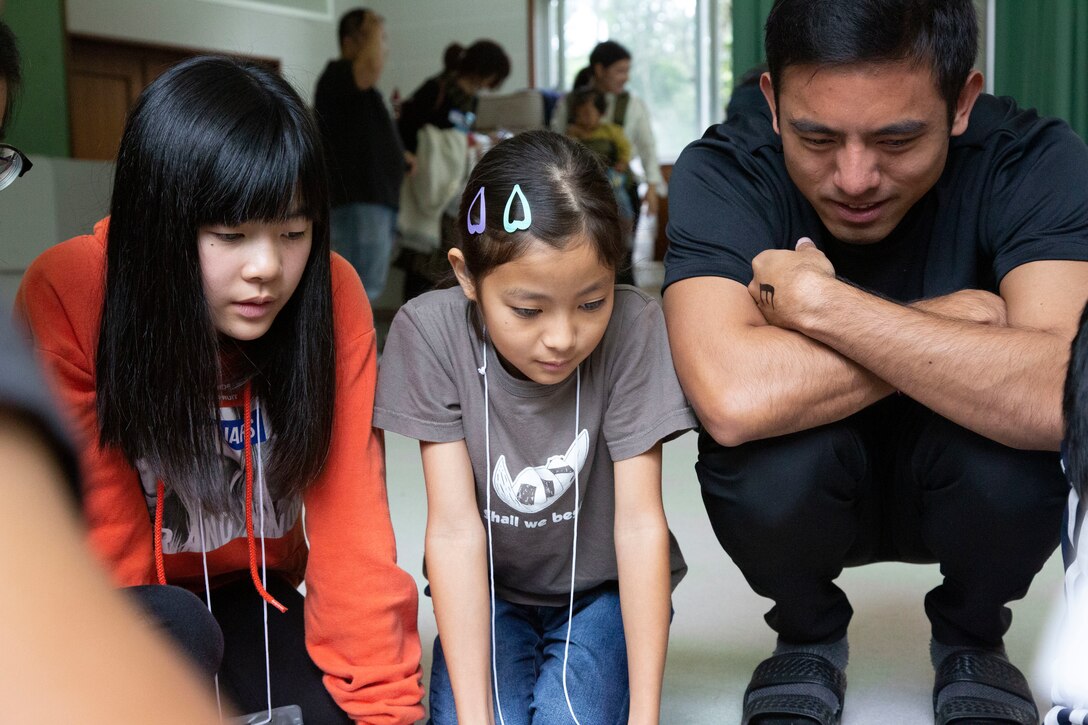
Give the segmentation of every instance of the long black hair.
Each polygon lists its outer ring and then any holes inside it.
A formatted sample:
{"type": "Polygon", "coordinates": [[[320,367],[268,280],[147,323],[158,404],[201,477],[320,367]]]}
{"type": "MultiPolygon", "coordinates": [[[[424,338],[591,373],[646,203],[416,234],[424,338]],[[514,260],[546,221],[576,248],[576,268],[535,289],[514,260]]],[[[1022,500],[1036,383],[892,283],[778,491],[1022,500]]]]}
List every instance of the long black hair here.
{"type": "Polygon", "coordinates": [[[1087,304],[1080,318],[1079,330],[1072,343],[1070,359],[1065,384],[1063,400],[1063,413],[1065,424],[1064,460],[1067,478],[1082,499],[1088,494],[1088,306],[1087,304]]]}
{"type": "Polygon", "coordinates": [[[191,508],[222,511],[228,503],[217,442],[220,388],[250,380],[279,440],[272,453],[269,480],[274,496],[299,493],[321,470],[331,439],[335,376],[326,172],[319,135],[311,116],[298,94],[276,73],[261,66],[223,57],[198,57],[172,67],[143,91],[127,120],[116,165],[107,248],[106,284],[96,362],[96,389],[101,445],[117,445],[132,462],[141,459],[191,508]],[[199,226],[282,220],[299,213],[313,221],[312,248],[298,287],[262,339],[241,344],[217,334],[205,300],[197,242],[199,226]],[[224,359],[242,361],[225,373],[224,359]]]}
{"type": "Polygon", "coordinates": [[[977,54],[978,22],[973,0],[776,0],[769,14],[765,28],[765,46],[771,80],[777,98],[783,72],[790,64],[843,65],[865,62],[907,61],[931,69],[939,92],[947,104],[949,121],[953,118],[959,95],[965,84],[977,54]]]}
{"type": "MultiPolygon", "coordinates": [[[[616,271],[625,263],[627,249],[621,229],[616,202],[603,165],[597,154],[572,139],[547,130],[526,131],[503,141],[488,151],[473,169],[462,197],[457,221],[466,268],[474,280],[481,280],[496,267],[521,257],[535,241],[563,250],[576,236],[583,234],[591,241],[601,264],[616,271]],[[519,186],[531,211],[531,225],[525,230],[505,231],[504,212],[515,185],[519,186]],[[480,205],[475,198],[482,187],[486,211],[483,220],[478,219],[480,205]],[[470,220],[477,229],[481,220],[485,228],[479,234],[469,230],[470,220]]],[[[521,200],[514,198],[511,216],[524,215],[521,200]]]]}

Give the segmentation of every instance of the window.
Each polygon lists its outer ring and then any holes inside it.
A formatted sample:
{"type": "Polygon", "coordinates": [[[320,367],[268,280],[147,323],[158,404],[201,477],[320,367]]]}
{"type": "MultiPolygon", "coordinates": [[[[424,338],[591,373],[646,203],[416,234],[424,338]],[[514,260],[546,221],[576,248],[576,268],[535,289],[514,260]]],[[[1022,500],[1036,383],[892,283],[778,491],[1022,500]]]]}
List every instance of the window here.
{"type": "Polygon", "coordinates": [[[731,0],[547,0],[538,4],[537,29],[544,42],[538,43],[539,85],[568,91],[577,72],[587,65],[589,53],[599,41],[613,39],[631,50],[633,60],[628,89],[646,101],[652,120],[661,163],[671,163],[685,146],[703,133],[707,126],[722,120],[724,103],[732,89],[731,50],[731,0]]]}

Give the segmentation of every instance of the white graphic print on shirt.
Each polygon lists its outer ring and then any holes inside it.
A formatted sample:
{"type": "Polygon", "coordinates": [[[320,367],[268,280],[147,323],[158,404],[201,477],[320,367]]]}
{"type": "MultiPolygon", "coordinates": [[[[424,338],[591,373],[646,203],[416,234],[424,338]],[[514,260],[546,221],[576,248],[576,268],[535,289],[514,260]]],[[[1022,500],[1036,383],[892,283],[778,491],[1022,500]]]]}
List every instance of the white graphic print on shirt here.
{"type": "MultiPolygon", "coordinates": [[[[223,485],[227,487],[234,502],[229,511],[219,515],[203,512],[204,526],[204,547],[211,552],[235,539],[246,538],[244,453],[245,435],[242,410],[225,405],[220,408],[221,437],[217,443],[223,462],[223,485]]],[[[163,553],[170,554],[185,552],[198,552],[202,549],[197,512],[187,510],[180,498],[167,482],[163,505],[163,553]]],[[[302,502],[300,495],[278,500],[260,495],[259,482],[254,475],[253,518],[256,534],[259,539],[263,501],[264,537],[277,538],[285,535],[295,524],[301,512],[302,502]]],[[[255,467],[259,451],[262,466],[267,465],[275,439],[261,405],[256,402],[253,407],[250,434],[255,467]]],[[[136,462],[150,516],[154,520],[158,477],[145,460],[141,459],[136,462]]]]}
{"type": "Polygon", "coordinates": [[[574,483],[576,468],[580,475],[587,457],[589,440],[588,431],[583,428],[564,455],[549,456],[544,466],[528,467],[521,470],[515,478],[511,479],[504,454],[498,458],[492,478],[494,489],[502,501],[512,508],[524,514],[532,514],[548,508],[560,498],[574,483]]]}

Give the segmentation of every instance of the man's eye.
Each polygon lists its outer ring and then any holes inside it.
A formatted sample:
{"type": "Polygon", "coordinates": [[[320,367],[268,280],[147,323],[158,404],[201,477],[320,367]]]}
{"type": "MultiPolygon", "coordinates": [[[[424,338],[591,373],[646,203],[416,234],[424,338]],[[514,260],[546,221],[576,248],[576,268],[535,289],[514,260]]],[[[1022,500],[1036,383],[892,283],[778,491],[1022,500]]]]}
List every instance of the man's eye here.
{"type": "Polygon", "coordinates": [[[823,147],[833,143],[832,139],[824,138],[802,137],[803,142],[811,146],[818,147],[823,147]]]}

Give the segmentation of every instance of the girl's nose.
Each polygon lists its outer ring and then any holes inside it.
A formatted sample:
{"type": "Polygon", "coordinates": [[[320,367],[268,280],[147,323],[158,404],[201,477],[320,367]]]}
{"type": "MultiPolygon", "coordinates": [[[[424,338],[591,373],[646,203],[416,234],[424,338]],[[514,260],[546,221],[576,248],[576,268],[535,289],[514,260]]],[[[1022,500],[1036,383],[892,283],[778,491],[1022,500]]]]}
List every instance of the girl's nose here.
{"type": "Polygon", "coordinates": [[[559,352],[565,352],[573,348],[577,337],[575,327],[569,317],[561,316],[550,322],[543,337],[544,344],[550,349],[559,352]]]}
{"type": "Polygon", "coordinates": [[[278,276],[282,268],[282,261],[280,255],[279,248],[270,236],[263,236],[252,240],[248,246],[246,260],[242,270],[243,277],[250,281],[259,281],[266,282],[278,276]]]}

